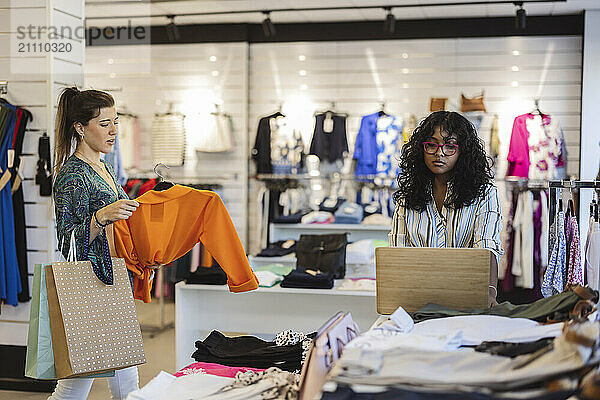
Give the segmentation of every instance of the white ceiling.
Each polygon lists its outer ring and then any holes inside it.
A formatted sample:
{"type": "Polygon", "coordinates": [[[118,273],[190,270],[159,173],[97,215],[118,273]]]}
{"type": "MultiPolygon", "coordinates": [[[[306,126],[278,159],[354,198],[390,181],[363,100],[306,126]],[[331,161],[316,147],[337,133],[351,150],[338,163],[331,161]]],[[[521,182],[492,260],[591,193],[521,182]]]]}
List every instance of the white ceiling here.
{"type": "MultiPolygon", "coordinates": [[[[114,16],[146,16],[151,18],[137,19],[133,21],[138,24],[149,24],[164,25],[167,21],[166,17],[150,17],[151,15],[208,12],[226,12],[246,10],[289,8],[303,8],[337,6],[399,5],[420,4],[415,7],[393,9],[397,19],[413,19],[515,16],[515,7],[511,4],[495,4],[448,6],[424,6],[439,3],[448,2],[448,0],[350,0],[276,0],[137,0],[86,0],[85,18],[95,18],[87,23],[103,27],[115,22],[114,16]],[[103,19],[94,19],[99,16],[103,19]]],[[[385,11],[381,9],[361,10],[311,11],[278,12],[270,15],[274,23],[374,20],[382,20],[385,16],[385,11]]],[[[529,15],[554,15],[578,13],[586,9],[600,9],[600,0],[569,0],[565,2],[539,3],[526,3],[524,7],[529,15]]],[[[179,24],[204,23],[259,23],[265,17],[258,13],[203,16],[178,16],[175,21],[179,24]]],[[[479,0],[453,0],[463,2],[471,2],[479,0]]]]}

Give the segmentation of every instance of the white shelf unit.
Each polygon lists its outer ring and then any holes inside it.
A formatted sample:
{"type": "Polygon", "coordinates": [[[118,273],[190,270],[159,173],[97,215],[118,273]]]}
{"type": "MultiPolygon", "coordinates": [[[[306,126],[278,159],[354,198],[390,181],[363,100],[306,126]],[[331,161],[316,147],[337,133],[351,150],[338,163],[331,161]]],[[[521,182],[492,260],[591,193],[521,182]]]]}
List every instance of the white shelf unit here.
{"type": "Polygon", "coordinates": [[[288,329],[309,333],[313,332],[338,311],[350,311],[362,331],[367,330],[377,316],[376,307],[376,292],[348,291],[334,289],[305,289],[283,288],[276,286],[238,294],[230,293],[226,285],[202,285],[179,282],[176,286],[176,370],[194,362],[191,356],[195,350],[195,341],[204,339],[212,330],[251,334],[272,334],[288,329]]]}
{"type": "Polygon", "coordinates": [[[384,225],[343,224],[273,224],[270,224],[270,241],[273,242],[291,239],[298,240],[301,234],[321,234],[344,233],[348,233],[348,242],[354,242],[360,240],[367,239],[388,240],[388,234],[392,226],[384,225]]]}

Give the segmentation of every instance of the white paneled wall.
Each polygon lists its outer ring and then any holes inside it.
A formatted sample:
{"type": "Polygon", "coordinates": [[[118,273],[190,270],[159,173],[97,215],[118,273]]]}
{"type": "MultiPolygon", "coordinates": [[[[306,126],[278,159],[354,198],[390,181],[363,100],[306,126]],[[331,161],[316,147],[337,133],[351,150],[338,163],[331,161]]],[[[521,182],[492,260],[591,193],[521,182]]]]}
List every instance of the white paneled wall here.
{"type": "MultiPolygon", "coordinates": [[[[540,109],[559,119],[565,133],[568,155],[568,173],[576,175],[579,169],[579,157],[582,39],[578,37],[524,37],[336,42],[257,44],[250,47],[249,110],[249,145],[253,145],[259,117],[272,113],[280,102],[284,102],[284,113],[293,119],[303,132],[305,143],[309,145],[313,127],[313,114],[316,110],[328,108],[331,101],[335,101],[337,110],[349,113],[347,128],[349,143],[352,148],[358,131],[361,116],[376,111],[380,100],[387,100],[387,112],[403,117],[411,113],[420,118],[428,115],[430,97],[449,97],[448,109],[459,110],[460,93],[470,96],[484,90],[487,112],[498,114],[502,152],[499,159],[498,174],[503,175],[506,168],[506,158],[514,116],[532,111],[534,97],[541,97],[540,109]]],[[[254,203],[259,184],[251,181],[249,216],[251,253],[258,250],[257,209],[254,203]]]]}
{"type": "MultiPolygon", "coordinates": [[[[39,187],[34,184],[35,169],[38,156],[38,140],[43,132],[47,132],[53,145],[54,120],[58,93],[64,85],[83,85],[84,43],[76,38],[61,38],[71,44],[71,51],[60,53],[15,53],[10,46],[16,43],[17,27],[31,25],[48,27],[79,26],[83,24],[84,5],[82,0],[35,0],[17,1],[0,0],[0,80],[8,80],[8,94],[5,98],[11,103],[25,108],[33,113],[33,121],[29,123],[24,140],[21,174],[23,178],[28,261],[28,271],[30,275],[30,289],[35,264],[53,261],[56,241],[51,198],[39,196],[39,187]]],[[[29,314],[29,302],[15,307],[3,305],[0,317],[0,345],[26,345],[29,314]]]]}
{"type": "MultiPolygon", "coordinates": [[[[167,171],[173,181],[181,183],[221,183],[224,187],[223,198],[243,243],[246,244],[247,220],[246,210],[247,198],[247,64],[247,44],[190,44],[186,45],[176,45],[88,47],[86,51],[85,79],[86,87],[107,90],[115,97],[119,111],[124,109],[140,118],[142,133],[141,155],[141,170],[148,171],[153,168],[153,159],[160,160],[160,155],[151,155],[151,128],[153,113],[163,113],[169,110],[183,112],[186,116],[186,133],[188,146],[184,167],[172,168],[167,171]],[[215,103],[219,103],[223,111],[231,115],[233,121],[235,150],[227,153],[196,153],[193,149],[193,144],[202,133],[209,114],[215,110],[215,103]],[[140,73],[140,64],[144,70],[140,73]]],[[[129,176],[136,176],[136,171],[130,171],[129,176]]]]}

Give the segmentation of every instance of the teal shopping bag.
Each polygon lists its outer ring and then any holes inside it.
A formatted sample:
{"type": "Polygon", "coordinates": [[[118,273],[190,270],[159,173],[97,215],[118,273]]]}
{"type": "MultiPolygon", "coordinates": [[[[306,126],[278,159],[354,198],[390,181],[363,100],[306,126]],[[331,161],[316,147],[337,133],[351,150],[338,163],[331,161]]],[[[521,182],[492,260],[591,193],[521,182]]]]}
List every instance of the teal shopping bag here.
{"type": "Polygon", "coordinates": [[[51,380],[56,379],[50,329],[49,313],[45,277],[45,265],[39,264],[35,265],[33,284],[27,346],[25,376],[37,379],[44,379],[51,380]]]}
{"type": "MultiPolygon", "coordinates": [[[[45,273],[45,266],[51,264],[36,264],[34,272],[28,336],[26,357],[25,376],[36,379],[45,380],[55,380],[56,376],[52,344],[52,340],[46,284],[45,273]]],[[[110,371],[93,375],[86,377],[111,377],[115,375],[114,371],[110,371]]]]}

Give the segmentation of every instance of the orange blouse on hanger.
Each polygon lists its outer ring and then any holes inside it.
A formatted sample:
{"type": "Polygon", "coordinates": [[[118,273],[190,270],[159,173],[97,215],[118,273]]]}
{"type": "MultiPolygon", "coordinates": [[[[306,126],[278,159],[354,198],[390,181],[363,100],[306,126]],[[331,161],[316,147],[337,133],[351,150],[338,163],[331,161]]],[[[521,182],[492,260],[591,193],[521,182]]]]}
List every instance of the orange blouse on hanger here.
{"type": "Polygon", "coordinates": [[[201,242],[227,274],[229,287],[232,292],[242,292],[258,289],[258,281],[249,265],[246,254],[232,221],[220,197],[213,192],[176,185],[164,191],[149,191],[135,200],[141,204],[128,220],[119,220],[114,223],[114,239],[117,256],[125,259],[127,267],[134,275],[134,298],[150,302],[150,294],[152,269],[145,266],[160,264],[168,264],[184,255],[194,247],[196,243],[201,242]]]}

